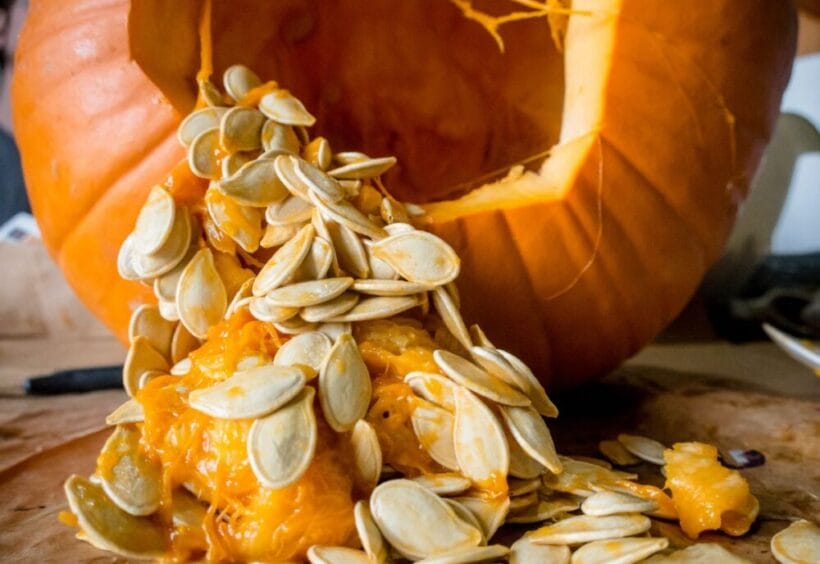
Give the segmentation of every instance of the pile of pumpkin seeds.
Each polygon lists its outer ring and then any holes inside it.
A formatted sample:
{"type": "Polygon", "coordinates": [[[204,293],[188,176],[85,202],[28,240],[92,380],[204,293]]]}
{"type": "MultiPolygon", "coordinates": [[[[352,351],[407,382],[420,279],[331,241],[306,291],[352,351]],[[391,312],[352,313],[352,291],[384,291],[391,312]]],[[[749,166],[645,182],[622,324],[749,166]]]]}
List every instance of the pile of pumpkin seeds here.
{"type": "MultiPolygon", "coordinates": [[[[649,536],[652,516],[660,515],[657,502],[635,495],[628,486],[638,475],[613,468],[607,461],[558,456],[545,420],[559,413],[532,372],[517,356],[495,347],[477,326],[465,326],[454,281],[459,273],[460,259],[446,242],[411,225],[420,208],[396,201],[384,189],[380,177],[397,162],[393,157],[374,158],[359,152],[333,152],[327,140],[307,133],[316,120],[296,97],[272,83],[265,84],[250,70],[238,64],[224,72],[224,95],[210,81],[199,84],[204,105],[183,120],[178,131],[192,173],[209,181],[203,209],[178,204],[165,186],[153,187],[117,260],[121,277],[151,286],[159,305],[138,307],[131,316],[129,349],[122,377],[130,399],[106,418],[116,428],[102,450],[114,464],[109,476],[71,477],[64,487],[84,541],[127,557],[158,558],[168,553],[168,532],[149,518],[162,505],[161,467],[140,451],[142,407],[133,396],[155,375],[185,375],[192,366],[188,355],[206,340],[210,328],[244,308],[288,338],[272,360],[252,356],[240,360],[232,377],[187,395],[189,407],[215,419],[253,419],[247,439],[247,458],[261,488],[282,488],[298,481],[312,462],[317,446],[317,415],[337,433],[347,433],[353,446],[356,480],[372,491],[369,499],[356,502],[354,518],[362,549],[314,545],[306,556],[313,563],[382,563],[394,559],[452,564],[489,561],[561,563],[636,562],[657,553],[651,562],[686,562],[691,548],[671,554],[668,539],[649,536]],[[375,429],[363,418],[371,403],[371,377],[352,334],[353,323],[410,314],[438,318],[449,334],[449,346],[433,353],[438,372],[410,372],[404,379],[419,401],[410,418],[419,444],[446,472],[409,478],[384,465],[375,429]],[[492,542],[497,530],[506,523],[536,526],[509,547],[492,542]],[[507,483],[506,494],[487,487],[499,480],[507,483]]],[[[601,452],[618,466],[645,460],[663,465],[663,445],[641,437],[624,435],[601,444],[601,452]]],[[[190,493],[175,492],[172,510],[174,524],[201,527],[207,507],[190,493]]],[[[716,545],[696,545],[701,560],[730,554],[716,545]]]]}

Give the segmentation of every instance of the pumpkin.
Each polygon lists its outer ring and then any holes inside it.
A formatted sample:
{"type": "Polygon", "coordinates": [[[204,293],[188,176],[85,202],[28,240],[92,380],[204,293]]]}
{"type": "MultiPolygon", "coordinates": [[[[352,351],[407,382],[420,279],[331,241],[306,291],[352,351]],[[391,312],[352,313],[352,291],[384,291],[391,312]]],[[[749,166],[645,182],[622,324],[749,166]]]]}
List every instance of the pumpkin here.
{"type": "MultiPolygon", "coordinates": [[[[212,12],[214,72],[221,73],[230,63],[245,63],[263,77],[286,83],[318,118],[319,130],[332,144],[400,158],[386,181],[399,199],[424,204],[426,227],[446,239],[464,259],[460,282],[465,317],[486,327],[492,339],[524,357],[550,385],[567,386],[612,368],[654,337],[689,299],[706,269],[718,256],[772,129],[795,47],[794,9],[785,1],[714,0],[692,8],[691,2],[642,0],[574,0],[569,11],[557,0],[546,0],[543,10],[508,2],[349,0],[335,2],[216,0],[212,12]],[[515,10],[526,13],[504,21],[493,15],[515,10]]],[[[35,0],[20,38],[13,89],[14,120],[32,205],[47,245],[82,301],[123,338],[131,309],[153,298],[138,284],[118,279],[116,254],[151,186],[164,178],[184,154],[175,139],[175,126],[196,100],[195,76],[200,62],[199,1],[35,0]]]]}

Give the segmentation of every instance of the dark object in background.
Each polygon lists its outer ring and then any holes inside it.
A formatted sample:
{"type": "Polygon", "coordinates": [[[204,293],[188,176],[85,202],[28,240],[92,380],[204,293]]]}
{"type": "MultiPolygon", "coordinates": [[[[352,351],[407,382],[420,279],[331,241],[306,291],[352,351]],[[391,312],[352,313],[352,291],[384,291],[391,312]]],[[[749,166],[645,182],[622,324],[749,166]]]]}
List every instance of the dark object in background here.
{"type": "Polygon", "coordinates": [[[21,169],[19,154],[15,143],[11,136],[5,131],[0,128],[0,225],[16,213],[23,211],[30,211],[21,169]]]}

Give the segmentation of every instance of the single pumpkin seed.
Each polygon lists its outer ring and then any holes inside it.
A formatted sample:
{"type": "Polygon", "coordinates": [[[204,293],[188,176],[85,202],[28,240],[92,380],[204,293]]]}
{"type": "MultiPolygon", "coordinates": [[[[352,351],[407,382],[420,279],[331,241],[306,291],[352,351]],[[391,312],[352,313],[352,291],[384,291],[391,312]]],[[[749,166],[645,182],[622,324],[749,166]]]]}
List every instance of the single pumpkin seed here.
{"type": "Polygon", "coordinates": [[[589,497],[600,489],[610,489],[616,486],[620,480],[637,478],[636,474],[627,474],[606,469],[599,466],[565,457],[558,457],[561,461],[563,470],[559,475],[548,474],[543,476],[544,485],[554,490],[584,497],[589,497]]]}
{"type": "Polygon", "coordinates": [[[153,187],[139,213],[134,227],[132,244],[134,251],[140,254],[151,254],[159,250],[168,239],[172,231],[176,210],[174,199],[166,189],[158,185],[153,187]]]}
{"type": "Polygon", "coordinates": [[[300,142],[292,127],[269,120],[263,125],[261,136],[263,147],[266,152],[279,151],[286,153],[295,154],[299,153],[300,142]]]}
{"type": "Polygon", "coordinates": [[[211,188],[206,192],[205,200],[209,216],[220,230],[236,242],[241,248],[250,253],[256,252],[259,247],[259,243],[263,233],[262,226],[263,213],[260,209],[238,203],[232,198],[227,196],[219,190],[211,188]]]}
{"type": "Polygon", "coordinates": [[[200,530],[207,515],[207,508],[193,495],[181,488],[173,490],[171,503],[172,517],[172,525],[175,527],[184,527],[195,530],[200,530]]]}
{"type": "Polygon", "coordinates": [[[245,164],[231,176],[218,181],[216,185],[223,193],[244,205],[256,207],[266,207],[271,204],[278,202],[286,198],[290,194],[276,172],[273,159],[256,159],[245,164]]]}
{"type": "Polygon", "coordinates": [[[365,278],[370,275],[366,251],[361,241],[354,231],[344,225],[334,221],[326,222],[326,227],[332,244],[336,252],[337,259],[340,267],[357,278],[365,278]]]}
{"type": "Polygon", "coordinates": [[[181,274],[178,285],[176,304],[180,319],[191,334],[200,339],[205,338],[209,328],[221,320],[227,308],[227,296],[225,287],[215,267],[212,252],[207,248],[199,251],[189,263],[181,274]]]}
{"type": "Polygon", "coordinates": [[[346,226],[355,232],[375,240],[380,240],[386,236],[386,231],[381,227],[375,223],[350,203],[344,200],[336,202],[327,201],[323,200],[311,190],[308,195],[312,203],[319,208],[326,217],[346,226]]]}
{"type": "Polygon", "coordinates": [[[461,472],[479,485],[490,481],[497,476],[507,476],[509,467],[509,448],[505,437],[503,428],[491,410],[471,392],[464,388],[458,388],[455,393],[456,407],[453,431],[453,440],[456,459],[461,472]]]}
{"type": "Polygon", "coordinates": [[[269,225],[288,225],[296,223],[303,223],[310,220],[313,208],[310,204],[301,198],[290,195],[284,199],[268,206],[265,213],[265,218],[269,225]]]}
{"type": "Polygon", "coordinates": [[[782,564],[792,564],[817,562],[820,556],[820,527],[806,520],[801,519],[793,523],[773,536],[770,544],[772,555],[782,564]]]}
{"type": "Polygon", "coordinates": [[[367,154],[357,151],[344,151],[333,154],[333,161],[340,165],[344,165],[356,162],[359,162],[371,159],[367,154]]]}
{"type": "Polygon", "coordinates": [[[222,117],[220,123],[220,143],[223,149],[230,153],[241,151],[252,151],[262,148],[261,132],[266,119],[262,113],[252,108],[237,106],[227,111],[222,117]]]}
{"type": "Polygon", "coordinates": [[[106,460],[110,466],[100,476],[102,488],[111,500],[125,512],[135,516],[143,516],[152,514],[159,509],[162,495],[162,470],[160,464],[142,454],[140,447],[141,432],[132,426],[118,426],[106,442],[101,451],[100,458],[106,460]]]}
{"type": "Polygon", "coordinates": [[[165,320],[160,314],[158,306],[150,305],[140,305],[131,315],[128,329],[129,341],[133,342],[136,337],[141,336],[146,338],[154,349],[167,359],[171,359],[171,344],[176,324],[165,320]]]}
{"type": "Polygon", "coordinates": [[[353,285],[353,289],[361,293],[378,296],[409,296],[421,293],[429,289],[429,288],[421,284],[400,280],[362,279],[357,279],[353,285]]]}
{"type": "Polygon", "coordinates": [[[72,475],[65,483],[64,488],[70,509],[76,516],[81,531],[92,545],[128,558],[145,559],[154,559],[164,557],[169,547],[165,528],[154,521],[143,517],[136,517],[125,512],[112,502],[100,486],[80,476],[72,475]]]}
{"type": "Polygon", "coordinates": [[[197,245],[190,244],[182,260],[169,271],[155,278],[153,284],[153,291],[158,300],[169,302],[175,302],[179,278],[184,269],[199,249],[197,245]]]}
{"type": "Polygon", "coordinates": [[[248,460],[255,475],[263,486],[276,489],[284,488],[298,480],[308,468],[314,456],[318,433],[313,407],[314,389],[306,386],[300,394],[289,403],[266,417],[255,420],[251,426],[247,440],[248,460]]]}
{"type": "Polygon", "coordinates": [[[269,292],[264,298],[271,304],[282,307],[307,307],[327,302],[339,296],[353,284],[353,279],[348,277],[330,278],[300,282],[277,288],[269,292]]]}
{"type": "Polygon", "coordinates": [[[465,506],[454,499],[445,497],[443,499],[453,510],[458,518],[468,525],[474,528],[481,533],[482,538],[479,544],[480,546],[484,546],[487,544],[487,540],[484,534],[482,526],[474,514],[465,506]]]}
{"type": "Polygon", "coordinates": [[[280,246],[284,244],[294,237],[305,224],[294,224],[282,226],[276,225],[266,225],[260,242],[260,246],[267,249],[280,246]]]}
{"type": "Polygon", "coordinates": [[[168,374],[168,371],[152,370],[141,373],[138,383],[138,389],[142,389],[152,380],[158,377],[163,376],[168,374]]]}
{"type": "Polygon", "coordinates": [[[619,466],[628,466],[640,463],[640,459],[635,456],[626,449],[623,444],[616,440],[604,440],[599,443],[599,451],[607,458],[615,464],[619,466]]]}
{"type": "Polygon", "coordinates": [[[363,551],[346,547],[313,545],[308,549],[306,557],[311,564],[372,564],[369,559],[367,554],[363,551]]]}
{"type": "Polygon", "coordinates": [[[187,156],[190,170],[195,175],[201,178],[214,180],[219,178],[221,174],[221,165],[219,157],[222,151],[220,144],[220,130],[218,126],[205,130],[198,134],[192,141],[188,147],[187,156]]]}
{"type": "Polygon", "coordinates": [[[381,532],[390,544],[405,557],[416,560],[448,552],[457,549],[477,546],[482,540],[481,533],[458,517],[450,506],[435,494],[417,483],[403,479],[396,479],[381,484],[373,492],[370,499],[370,507],[373,517],[381,532]]]}
{"type": "Polygon", "coordinates": [[[308,322],[297,316],[281,322],[274,322],[273,324],[279,333],[287,335],[297,335],[318,330],[317,324],[308,322]]]}
{"type": "Polygon", "coordinates": [[[197,79],[199,94],[201,100],[210,107],[216,107],[224,105],[225,100],[222,94],[210,80],[206,78],[202,79],[197,79]]]}
{"type": "Polygon", "coordinates": [[[432,293],[433,301],[436,310],[447,328],[463,347],[469,351],[471,344],[471,340],[467,329],[462,317],[451,296],[444,287],[436,287],[432,293]]]}
{"type": "Polygon", "coordinates": [[[611,491],[600,491],[585,499],[581,506],[582,512],[587,515],[600,516],[628,513],[650,513],[658,509],[658,504],[651,500],[645,499],[626,493],[611,491]]]}
{"type": "Polygon", "coordinates": [[[310,163],[324,171],[330,166],[332,158],[332,152],[329,142],[323,137],[317,137],[305,146],[303,153],[303,158],[310,163]]]}
{"type": "Polygon", "coordinates": [[[460,269],[460,260],[452,247],[436,236],[427,232],[415,230],[390,236],[374,243],[371,248],[374,255],[388,264],[403,277],[408,280],[430,287],[444,285],[456,278],[460,269]]]}
{"type": "Polygon", "coordinates": [[[310,251],[315,232],[311,225],[306,225],[291,239],[279,248],[264,265],[257,275],[253,287],[253,296],[262,296],[278,287],[292,276],[310,251]]]}
{"type": "Polygon", "coordinates": [[[189,393],[188,402],[191,407],[214,418],[225,419],[245,419],[262,417],[275,411],[296,396],[305,386],[305,375],[299,368],[291,367],[267,365],[235,373],[227,379],[207,388],[200,388],[189,393]]]}
{"type": "Polygon", "coordinates": [[[169,321],[179,321],[179,317],[175,302],[175,301],[170,302],[160,299],[159,298],[158,303],[159,312],[163,318],[169,321]]]}
{"type": "Polygon", "coordinates": [[[517,496],[526,494],[538,490],[541,484],[540,478],[522,479],[511,477],[508,478],[509,494],[511,496],[517,496]]]}
{"type": "Polygon", "coordinates": [[[225,178],[233,176],[242,166],[254,160],[248,153],[236,152],[227,155],[222,159],[221,164],[222,177],[225,178]]]}
{"type": "Polygon", "coordinates": [[[653,463],[661,466],[665,464],[663,454],[665,450],[665,446],[659,442],[643,436],[627,434],[618,434],[617,440],[631,453],[635,456],[645,461],[653,463]]]}
{"type": "Polygon", "coordinates": [[[136,423],[144,421],[144,412],[140,403],[132,398],[122,404],[107,416],[105,420],[106,424],[111,426],[118,425],[122,425],[130,423],[136,423]]]}
{"type": "Polygon", "coordinates": [[[371,277],[375,279],[390,280],[394,280],[398,279],[399,275],[392,267],[382,260],[375,257],[369,245],[364,245],[371,277]]]}
{"type": "Polygon", "coordinates": [[[312,322],[319,322],[342,315],[352,309],[359,302],[359,295],[353,292],[346,292],[329,301],[319,304],[303,308],[300,314],[305,321],[312,322]]]}
{"type": "Polygon", "coordinates": [[[473,346],[468,349],[472,357],[479,366],[492,375],[502,380],[519,391],[525,392],[528,386],[527,382],[506,360],[497,349],[479,346],[473,346]]]}
{"type": "Polygon", "coordinates": [[[382,454],[375,429],[367,421],[360,419],[355,424],[352,430],[350,438],[354,462],[354,472],[355,482],[362,491],[371,491],[378,483],[382,466],[382,454]]]}
{"type": "Polygon", "coordinates": [[[328,336],[333,341],[337,340],[340,336],[345,334],[352,335],[352,327],[350,323],[342,322],[338,323],[330,322],[323,322],[318,325],[316,330],[328,336]]]}
{"type": "Polygon", "coordinates": [[[391,317],[417,306],[419,302],[415,296],[406,296],[404,297],[373,297],[360,300],[355,306],[345,313],[328,319],[327,321],[336,322],[353,322],[386,318],[391,317]]]}
{"type": "Polygon", "coordinates": [[[301,101],[294,97],[286,90],[280,89],[265,95],[259,100],[259,110],[269,118],[278,123],[286,125],[292,125],[309,127],[313,126],[316,120],[305,108],[301,101]]]}
{"type": "Polygon", "coordinates": [[[332,341],[325,335],[317,331],[313,331],[297,335],[283,344],[276,353],[273,363],[276,366],[297,366],[307,369],[309,375],[308,379],[315,377],[328,356],[332,347],[332,341]]]}
{"type": "Polygon", "coordinates": [[[132,281],[140,280],[142,276],[134,269],[134,263],[136,259],[133,243],[134,236],[131,232],[124,240],[119,249],[117,259],[117,267],[118,275],[125,280],[132,281]]]}
{"type": "Polygon", "coordinates": [[[249,304],[249,310],[252,316],[261,321],[272,323],[282,323],[296,316],[299,312],[299,308],[293,307],[288,307],[276,306],[269,303],[264,297],[260,298],[255,297],[250,299],[249,304]]]}
{"type": "Polygon", "coordinates": [[[570,549],[566,546],[536,544],[531,540],[530,535],[526,534],[511,545],[509,557],[509,564],[570,564],[570,549]]]}
{"type": "Polygon", "coordinates": [[[190,358],[183,358],[172,366],[170,367],[169,373],[174,376],[183,376],[189,373],[192,368],[192,362],[190,358]]]}
{"type": "Polygon", "coordinates": [[[456,457],[453,433],[455,418],[451,413],[437,406],[422,402],[413,409],[411,415],[411,423],[415,434],[422,448],[440,465],[453,470],[459,470],[459,464],[456,457]]]}
{"type": "Polygon", "coordinates": [[[416,395],[451,412],[455,412],[455,392],[457,385],[452,381],[438,374],[416,371],[407,374],[404,379],[416,395]]]}
{"type": "Polygon", "coordinates": [[[514,407],[502,405],[500,409],[506,423],[511,433],[522,448],[528,455],[555,474],[561,474],[562,466],[555,449],[554,442],[544,421],[538,412],[533,407],[514,407]]]}
{"type": "Polygon", "coordinates": [[[521,479],[534,479],[539,478],[546,470],[542,465],[529,456],[512,436],[506,428],[505,433],[510,451],[510,462],[509,475],[521,479]]]}
{"type": "Polygon", "coordinates": [[[371,560],[373,564],[385,564],[388,560],[388,548],[374,520],[367,501],[359,500],[354,506],[354,521],[361,544],[366,553],[371,560]]]}
{"type": "Polygon", "coordinates": [[[366,413],[370,403],[372,388],[369,372],[362,358],[355,340],[349,335],[342,335],[336,340],[320,370],[319,381],[319,398],[325,418],[330,426],[337,432],[349,431],[366,413]]]}
{"type": "Polygon", "coordinates": [[[490,562],[508,555],[510,551],[508,547],[498,544],[495,545],[472,547],[457,549],[453,551],[418,561],[417,562],[424,564],[465,564],[481,562],[490,562]]]}
{"type": "Polygon", "coordinates": [[[583,545],[574,552],[571,560],[572,564],[630,564],[641,561],[655,553],[665,549],[670,544],[667,538],[626,538],[622,539],[596,541],[583,545]]]}
{"type": "Polygon", "coordinates": [[[312,242],[310,251],[300,266],[294,274],[291,282],[305,281],[322,279],[327,275],[335,256],[332,245],[322,237],[316,236],[312,242]]]}
{"type": "Polygon", "coordinates": [[[531,538],[535,543],[576,545],[599,540],[614,539],[642,534],[650,529],[651,522],[648,517],[638,514],[627,514],[598,517],[585,515],[571,517],[550,525],[545,526],[533,532],[531,538]]]}
{"type": "Polygon", "coordinates": [[[471,480],[457,473],[441,473],[439,474],[424,474],[412,479],[416,482],[431,490],[438,495],[444,496],[449,495],[456,495],[467,491],[472,485],[471,480]]]}
{"type": "Polygon", "coordinates": [[[312,203],[310,197],[310,189],[303,179],[296,174],[296,164],[299,159],[291,154],[279,154],[274,159],[274,166],[280,180],[288,191],[294,196],[298,197],[309,203],[312,203]]]}
{"type": "Polygon", "coordinates": [[[181,262],[186,255],[191,241],[193,230],[190,215],[185,208],[178,208],[175,214],[174,223],[170,236],[160,249],[148,256],[133,252],[131,266],[141,279],[155,278],[168,272],[181,262]]]}
{"type": "Polygon", "coordinates": [[[496,348],[481,328],[476,324],[472,324],[469,329],[469,333],[471,337],[471,340],[474,345],[492,349],[496,348]]]}
{"type": "Polygon", "coordinates": [[[152,346],[147,338],[138,335],[131,343],[123,366],[123,386],[128,395],[133,397],[139,389],[139,380],[143,373],[156,370],[167,371],[169,367],[168,362],[165,357],[152,346]]]}
{"type": "Polygon", "coordinates": [[[436,350],[433,354],[435,362],[448,377],[455,382],[469,389],[479,395],[503,405],[516,406],[528,406],[531,402],[526,396],[492,375],[462,357],[445,350],[436,350]]]}
{"type": "Polygon", "coordinates": [[[403,205],[399,202],[389,197],[383,197],[379,210],[381,218],[388,224],[399,222],[406,222],[408,217],[403,205]]]}
{"type": "Polygon", "coordinates": [[[328,174],[340,179],[361,179],[370,178],[381,175],[397,163],[397,158],[392,157],[369,158],[354,161],[328,171],[328,174]]]}
{"type": "Polygon", "coordinates": [[[225,90],[234,100],[239,101],[251,90],[263,84],[260,79],[254,72],[244,65],[239,64],[235,64],[227,68],[223,75],[223,85],[225,90]]]}
{"type": "Polygon", "coordinates": [[[577,498],[567,495],[556,494],[549,499],[540,499],[536,505],[527,507],[512,514],[507,517],[506,522],[513,524],[529,524],[542,522],[551,519],[560,514],[577,510],[580,504],[577,498]]]}
{"type": "Polygon", "coordinates": [[[308,188],[312,193],[324,201],[331,202],[338,202],[344,199],[346,194],[344,190],[335,179],[323,172],[322,170],[305,160],[294,156],[290,156],[295,174],[308,188]]]}
{"type": "Polygon", "coordinates": [[[528,493],[510,497],[510,512],[518,512],[537,505],[539,501],[538,492],[534,491],[528,493]]]}
{"type": "Polygon", "coordinates": [[[474,515],[481,526],[485,539],[491,539],[504,522],[509,512],[510,499],[506,497],[462,496],[453,499],[461,504],[465,507],[474,515]]]}
{"type": "Polygon", "coordinates": [[[187,115],[180,124],[177,130],[177,138],[181,145],[185,147],[189,147],[196,137],[203,132],[211,129],[218,128],[222,117],[228,109],[227,107],[216,106],[202,108],[187,115]]]}
{"type": "MultiPolygon", "coordinates": [[[[317,235],[328,241],[333,245],[328,223],[323,217],[319,209],[314,207],[311,216],[311,223],[316,231],[317,235]]],[[[331,263],[331,268],[334,276],[342,276],[348,274],[343,271],[339,264],[338,255],[338,251],[334,245],[334,251],[331,263]]]]}
{"type": "Polygon", "coordinates": [[[504,358],[519,374],[528,384],[523,391],[531,399],[533,406],[541,415],[552,418],[557,417],[559,412],[557,408],[547,395],[545,390],[536,377],[526,364],[514,355],[504,350],[496,349],[504,358]]]}
{"type": "Polygon", "coordinates": [[[229,319],[231,317],[242,308],[249,307],[250,302],[253,298],[252,291],[252,287],[254,282],[254,278],[251,278],[243,282],[232,298],[226,310],[225,319],[229,319]]]}

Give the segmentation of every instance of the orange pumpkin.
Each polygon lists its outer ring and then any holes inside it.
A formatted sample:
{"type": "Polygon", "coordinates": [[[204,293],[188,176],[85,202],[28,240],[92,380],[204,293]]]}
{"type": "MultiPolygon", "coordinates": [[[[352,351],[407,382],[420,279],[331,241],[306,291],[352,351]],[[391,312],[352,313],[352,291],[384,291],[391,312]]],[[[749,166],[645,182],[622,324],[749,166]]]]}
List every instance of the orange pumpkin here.
{"type": "MultiPolygon", "coordinates": [[[[214,2],[212,23],[215,72],[239,61],[291,88],[318,118],[319,132],[338,146],[398,156],[400,164],[386,182],[400,199],[427,204],[426,226],[447,239],[464,259],[460,285],[466,317],[485,326],[492,339],[522,355],[549,382],[565,386],[611,368],[649,341],[685,305],[708,266],[717,258],[768,139],[788,75],[795,42],[795,16],[786,1],[713,0],[696,6],[681,0],[574,0],[568,21],[554,9],[550,17],[562,50],[557,49],[543,16],[502,26],[503,53],[488,30],[495,23],[467,1],[344,0],[339,2],[222,0],[214,2]],[[499,182],[510,166],[525,165],[499,182]]],[[[15,125],[32,202],[48,246],[82,300],[122,337],[133,306],[152,298],[145,289],[117,278],[116,254],[151,186],[164,178],[184,153],[174,137],[179,118],[194,105],[199,54],[198,1],[116,0],[35,0],[19,43],[13,98],[15,125]]],[[[480,2],[487,13],[510,12],[514,3],[480,2]]],[[[561,8],[559,0],[546,0],[545,7],[561,8]]]]}

